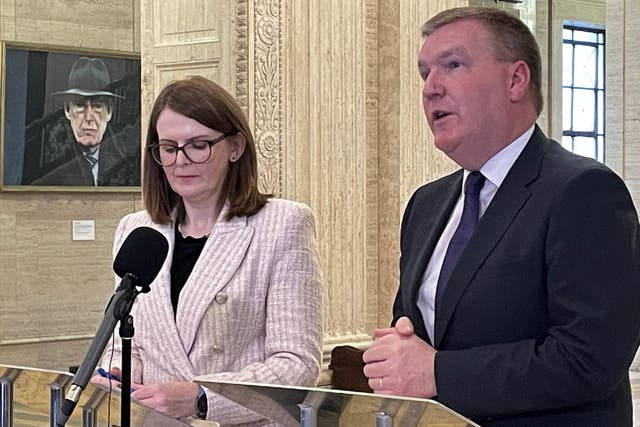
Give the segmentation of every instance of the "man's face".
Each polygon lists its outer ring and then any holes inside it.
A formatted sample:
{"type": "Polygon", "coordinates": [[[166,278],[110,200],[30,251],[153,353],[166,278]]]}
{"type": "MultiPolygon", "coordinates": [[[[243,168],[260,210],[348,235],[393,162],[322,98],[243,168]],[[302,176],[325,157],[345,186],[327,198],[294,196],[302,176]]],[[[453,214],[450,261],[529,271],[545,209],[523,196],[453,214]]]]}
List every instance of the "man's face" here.
{"type": "Polygon", "coordinates": [[[112,109],[110,100],[100,97],[77,97],[70,100],[65,106],[65,114],[71,125],[76,141],[80,144],[90,149],[96,148],[101,142],[108,123],[112,116],[112,109]]]}
{"type": "Polygon", "coordinates": [[[422,96],[425,115],[434,136],[436,147],[466,169],[478,169],[492,156],[509,143],[504,124],[508,119],[510,76],[512,63],[496,60],[490,42],[489,33],[480,22],[473,20],[462,20],[440,27],[425,39],[418,58],[419,71],[424,82],[422,96]]]}

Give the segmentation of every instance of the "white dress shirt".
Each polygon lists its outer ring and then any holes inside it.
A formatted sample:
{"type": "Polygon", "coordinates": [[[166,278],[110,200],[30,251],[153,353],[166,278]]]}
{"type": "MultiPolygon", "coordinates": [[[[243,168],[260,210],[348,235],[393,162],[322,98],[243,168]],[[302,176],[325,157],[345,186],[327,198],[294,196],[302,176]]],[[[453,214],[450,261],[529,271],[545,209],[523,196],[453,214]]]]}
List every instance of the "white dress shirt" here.
{"type": "MultiPolygon", "coordinates": [[[[465,170],[460,195],[445,228],[436,245],[423,275],[417,303],[423,317],[424,323],[432,343],[434,339],[435,307],[435,298],[438,279],[446,251],[450,241],[460,221],[464,202],[464,186],[470,171],[465,170]]],[[[480,172],[485,176],[486,180],[479,196],[480,202],[480,218],[483,215],[507,174],[524,148],[533,133],[535,125],[532,125],[527,131],[491,158],[480,168],[480,172]]]]}

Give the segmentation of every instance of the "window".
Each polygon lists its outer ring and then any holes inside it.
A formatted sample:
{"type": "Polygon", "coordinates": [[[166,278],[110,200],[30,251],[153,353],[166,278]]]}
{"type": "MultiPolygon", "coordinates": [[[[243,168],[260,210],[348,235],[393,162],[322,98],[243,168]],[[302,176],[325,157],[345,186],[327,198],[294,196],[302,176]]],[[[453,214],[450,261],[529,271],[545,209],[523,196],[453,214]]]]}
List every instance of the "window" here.
{"type": "Polygon", "coordinates": [[[604,162],[604,152],[605,136],[604,132],[605,76],[605,68],[604,61],[605,29],[575,25],[563,25],[563,58],[562,97],[563,101],[562,110],[562,126],[563,130],[562,145],[572,152],[604,162]]]}

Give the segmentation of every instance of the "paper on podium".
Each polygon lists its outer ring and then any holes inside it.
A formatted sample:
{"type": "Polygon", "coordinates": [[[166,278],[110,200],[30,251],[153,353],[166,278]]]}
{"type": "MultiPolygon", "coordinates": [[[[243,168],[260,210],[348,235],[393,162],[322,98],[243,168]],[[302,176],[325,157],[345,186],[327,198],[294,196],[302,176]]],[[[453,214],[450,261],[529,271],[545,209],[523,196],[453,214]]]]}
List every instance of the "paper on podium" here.
{"type": "MultiPolygon", "coordinates": [[[[0,365],[0,381],[2,385],[2,390],[11,390],[11,402],[6,403],[11,406],[11,418],[13,427],[50,426],[52,402],[56,395],[64,399],[65,393],[74,376],[67,372],[54,371],[7,365],[0,365]]],[[[89,383],[81,395],[73,413],[65,425],[70,427],[91,426],[111,426],[120,424],[120,389],[113,387],[110,397],[108,388],[89,383]]],[[[131,426],[163,427],[190,426],[185,422],[159,413],[132,400],[131,405],[131,426]]]]}
{"type": "Polygon", "coordinates": [[[322,388],[301,387],[211,380],[204,376],[196,378],[197,383],[285,427],[293,427],[304,425],[326,427],[376,426],[380,420],[385,419],[392,422],[384,425],[392,425],[396,427],[453,427],[480,426],[436,401],[427,399],[408,398],[322,388]],[[314,423],[303,423],[304,418],[314,417],[314,423]]]}

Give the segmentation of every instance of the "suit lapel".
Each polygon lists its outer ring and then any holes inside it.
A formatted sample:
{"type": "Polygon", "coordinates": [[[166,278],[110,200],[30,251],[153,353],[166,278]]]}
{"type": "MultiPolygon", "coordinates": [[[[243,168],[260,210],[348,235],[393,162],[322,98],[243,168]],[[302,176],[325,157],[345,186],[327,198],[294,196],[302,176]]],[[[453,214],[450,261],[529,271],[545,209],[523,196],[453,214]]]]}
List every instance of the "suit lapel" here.
{"type": "Polygon", "coordinates": [[[424,325],[424,321],[417,303],[423,276],[434,249],[444,229],[461,192],[462,171],[458,171],[449,177],[448,182],[443,182],[443,188],[436,191],[434,197],[426,195],[418,198],[411,210],[412,218],[408,224],[406,233],[410,233],[409,244],[406,250],[409,256],[414,255],[406,261],[407,270],[406,277],[401,278],[410,291],[406,294],[403,303],[408,315],[411,319],[417,334],[426,341],[430,341],[424,325]]]}
{"type": "Polygon", "coordinates": [[[64,185],[94,186],[93,176],[88,162],[85,158],[83,154],[79,154],[73,161],[73,166],[68,169],[62,177],[63,180],[69,180],[74,181],[70,184],[65,182],[64,185]]]}
{"type": "Polygon", "coordinates": [[[171,300],[171,277],[170,272],[175,244],[174,226],[172,224],[162,225],[155,224],[154,227],[163,234],[169,243],[168,257],[156,279],[152,284],[150,293],[139,296],[140,299],[144,298],[144,304],[140,304],[140,309],[148,324],[148,333],[152,336],[153,342],[162,349],[156,357],[169,369],[173,371],[183,378],[193,378],[194,372],[182,343],[174,317],[171,300]]]}
{"type": "Polygon", "coordinates": [[[440,310],[436,313],[435,330],[435,348],[439,346],[456,307],[465,290],[472,280],[475,274],[498,243],[510,225],[531,196],[532,191],[529,185],[538,177],[542,158],[548,146],[546,138],[537,126],[531,138],[505,178],[486,211],[480,220],[474,233],[460,257],[456,266],[452,272],[443,297],[440,310]]]}
{"type": "Polygon", "coordinates": [[[200,256],[180,295],[175,321],[171,300],[171,279],[170,272],[175,244],[174,225],[152,225],[165,236],[169,243],[169,256],[151,287],[151,292],[138,297],[145,299],[145,303],[139,305],[140,314],[151,321],[149,331],[153,340],[162,350],[158,356],[168,368],[183,378],[190,379],[195,376],[195,370],[189,357],[201,319],[217,293],[227,284],[242,262],[253,237],[253,228],[247,225],[246,217],[236,217],[229,221],[223,220],[227,209],[225,205],[200,256]]]}
{"type": "Polygon", "coordinates": [[[245,257],[254,233],[254,228],[248,225],[246,217],[235,217],[228,221],[224,219],[227,207],[220,214],[219,218],[200,255],[181,293],[176,316],[176,322],[183,348],[189,354],[199,327],[201,319],[217,294],[227,285],[241,264],[245,257]]]}

